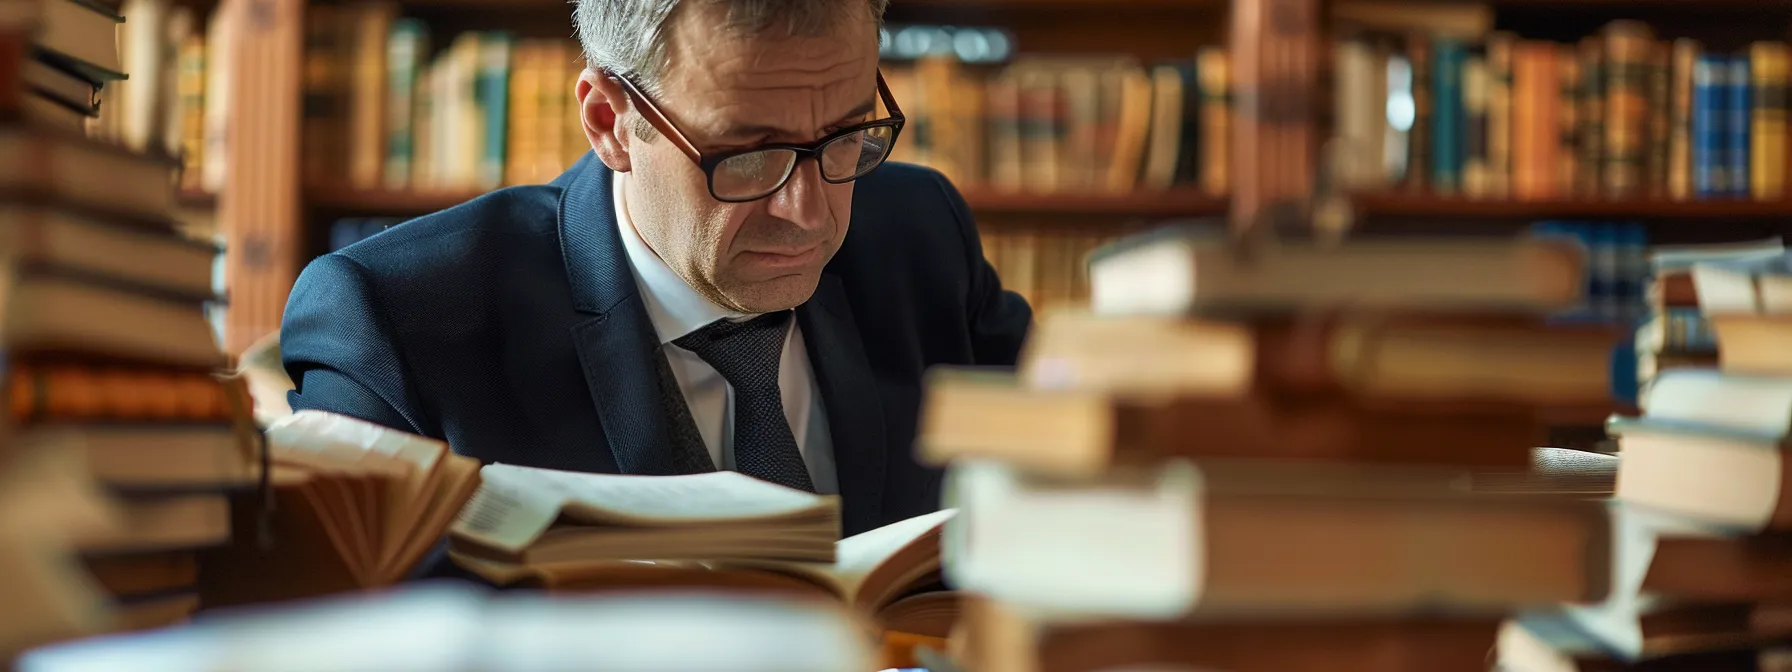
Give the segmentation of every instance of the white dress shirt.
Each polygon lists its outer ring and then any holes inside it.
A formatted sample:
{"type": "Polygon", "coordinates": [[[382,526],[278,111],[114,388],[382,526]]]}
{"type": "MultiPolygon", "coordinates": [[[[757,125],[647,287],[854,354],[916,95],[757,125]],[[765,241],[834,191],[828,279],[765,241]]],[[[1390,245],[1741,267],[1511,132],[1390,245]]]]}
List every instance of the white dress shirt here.
{"type": "MultiPolygon", "coordinates": [[[[753,315],[731,311],[715,304],[691,288],[642,240],[626,208],[625,185],[626,173],[614,173],[613,191],[620,236],[646,309],[692,417],[715,465],[721,469],[734,470],[733,422],[734,390],[714,368],[690,351],[672,344],[674,340],[721,319],[750,319],[753,315]]],[[[838,494],[834,458],[824,410],[799,326],[793,314],[779,367],[779,382],[784,412],[814,486],[820,494],[838,494]]]]}

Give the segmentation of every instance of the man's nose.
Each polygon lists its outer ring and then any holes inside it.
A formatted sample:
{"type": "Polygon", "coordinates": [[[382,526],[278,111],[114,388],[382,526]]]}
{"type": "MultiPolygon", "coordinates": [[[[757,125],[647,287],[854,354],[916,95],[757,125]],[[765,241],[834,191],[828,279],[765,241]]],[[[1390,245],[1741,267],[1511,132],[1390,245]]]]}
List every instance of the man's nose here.
{"type": "Polygon", "coordinates": [[[827,183],[822,179],[818,162],[814,160],[803,160],[796,165],[788,182],[768,199],[768,214],[797,224],[806,229],[814,229],[825,225],[828,220],[827,205],[824,188],[827,183]]]}

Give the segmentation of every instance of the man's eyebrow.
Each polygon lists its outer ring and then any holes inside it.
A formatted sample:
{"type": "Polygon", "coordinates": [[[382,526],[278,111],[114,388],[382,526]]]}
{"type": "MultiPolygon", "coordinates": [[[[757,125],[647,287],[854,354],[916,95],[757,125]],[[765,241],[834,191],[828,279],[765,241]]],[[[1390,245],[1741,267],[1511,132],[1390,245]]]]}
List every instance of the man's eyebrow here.
{"type": "MultiPolygon", "coordinates": [[[[748,124],[737,126],[731,126],[723,137],[732,139],[737,138],[759,137],[763,136],[770,137],[793,134],[790,129],[760,124],[748,124]]],[[[835,121],[829,126],[839,126],[857,121],[877,110],[875,98],[867,100],[835,121]]]]}

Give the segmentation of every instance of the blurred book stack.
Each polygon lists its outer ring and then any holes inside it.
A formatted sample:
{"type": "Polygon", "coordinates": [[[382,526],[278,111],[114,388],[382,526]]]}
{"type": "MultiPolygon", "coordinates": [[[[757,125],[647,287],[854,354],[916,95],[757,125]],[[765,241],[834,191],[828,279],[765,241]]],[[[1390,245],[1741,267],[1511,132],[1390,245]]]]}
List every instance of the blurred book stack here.
{"type": "Polygon", "coordinates": [[[1704,312],[1700,310],[1698,294],[1694,286],[1692,268],[1696,263],[1774,257],[1785,253],[1784,243],[1777,237],[1731,244],[1713,244],[1656,248],[1651,255],[1651,274],[1647,282],[1646,294],[1649,311],[1648,319],[1639,327],[1636,337],[1638,386],[1645,388],[1659,373],[1680,368],[1710,368],[1718,365],[1718,343],[1704,312]]]}
{"type": "Polygon", "coordinates": [[[1680,269],[1694,291],[1687,299],[1709,324],[1717,345],[1715,363],[1660,370],[1641,399],[1642,416],[1614,416],[1609,427],[1620,443],[1615,497],[1620,518],[1615,555],[1618,571],[1612,599],[1603,604],[1532,615],[1524,620],[1529,629],[1559,650],[1584,659],[1583,669],[1602,669],[1593,662],[1601,658],[1619,664],[1699,663],[1686,669],[1764,669],[1772,648],[1792,642],[1792,537],[1792,500],[1784,492],[1788,466],[1782,455],[1792,421],[1792,362],[1786,354],[1792,341],[1791,263],[1785,254],[1743,249],[1712,252],[1680,269]]]}
{"type": "MultiPolygon", "coordinates": [[[[91,577],[121,604],[119,628],[149,627],[182,620],[196,607],[197,550],[219,543],[229,536],[226,491],[254,485],[255,472],[251,436],[243,432],[249,406],[239,387],[214,376],[226,363],[204,311],[213,300],[211,271],[218,248],[180,235],[171,218],[177,165],[168,158],[85,137],[82,130],[23,113],[0,124],[0,248],[0,274],[7,296],[0,331],[6,343],[4,378],[8,422],[15,442],[44,442],[79,456],[89,474],[119,498],[123,524],[116,533],[83,539],[78,547],[91,577]]],[[[11,74],[43,64],[93,84],[120,78],[113,31],[122,18],[95,3],[36,0],[6,6],[41,10],[41,15],[4,28],[9,58],[0,61],[11,74]]],[[[17,76],[0,79],[25,88],[17,76]]]]}
{"type": "Polygon", "coordinates": [[[1621,331],[1606,325],[1551,322],[1549,315],[1584,300],[1586,251],[1568,238],[1361,239],[1330,247],[1291,240],[1243,252],[1218,231],[1189,225],[1125,238],[1091,258],[1091,309],[1043,314],[1016,373],[939,369],[928,379],[918,449],[922,459],[948,468],[944,498],[959,512],[944,530],[942,557],[948,583],[967,596],[952,648],[970,670],[1085,670],[1172,665],[1232,670],[1479,670],[1512,615],[1529,608],[1604,600],[1611,580],[1610,467],[1537,457],[1545,410],[1609,407],[1610,352],[1621,331]],[[1477,487],[1476,473],[1545,473],[1566,463],[1570,469],[1502,487],[1477,487]]]}
{"type": "Polygon", "coordinates": [[[3,47],[9,50],[23,48],[14,57],[23,57],[6,65],[24,88],[8,92],[23,117],[44,128],[80,135],[99,114],[102,92],[107,84],[126,78],[117,46],[118,27],[124,21],[116,2],[64,0],[32,0],[9,4],[7,13],[19,16],[0,16],[0,26],[20,18],[33,27],[29,32],[13,32],[8,40],[23,40],[23,44],[10,44],[3,47]]]}

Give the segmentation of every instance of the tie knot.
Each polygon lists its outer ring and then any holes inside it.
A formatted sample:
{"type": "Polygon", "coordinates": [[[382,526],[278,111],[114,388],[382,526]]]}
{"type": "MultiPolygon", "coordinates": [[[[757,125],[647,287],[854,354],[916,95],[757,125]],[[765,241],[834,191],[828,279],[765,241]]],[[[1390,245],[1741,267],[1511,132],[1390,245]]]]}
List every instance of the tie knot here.
{"type": "Polygon", "coordinates": [[[694,353],[713,367],[735,388],[777,387],[780,361],[791,311],[786,310],[766,314],[744,321],[719,320],[673,341],[678,346],[694,353]]]}

